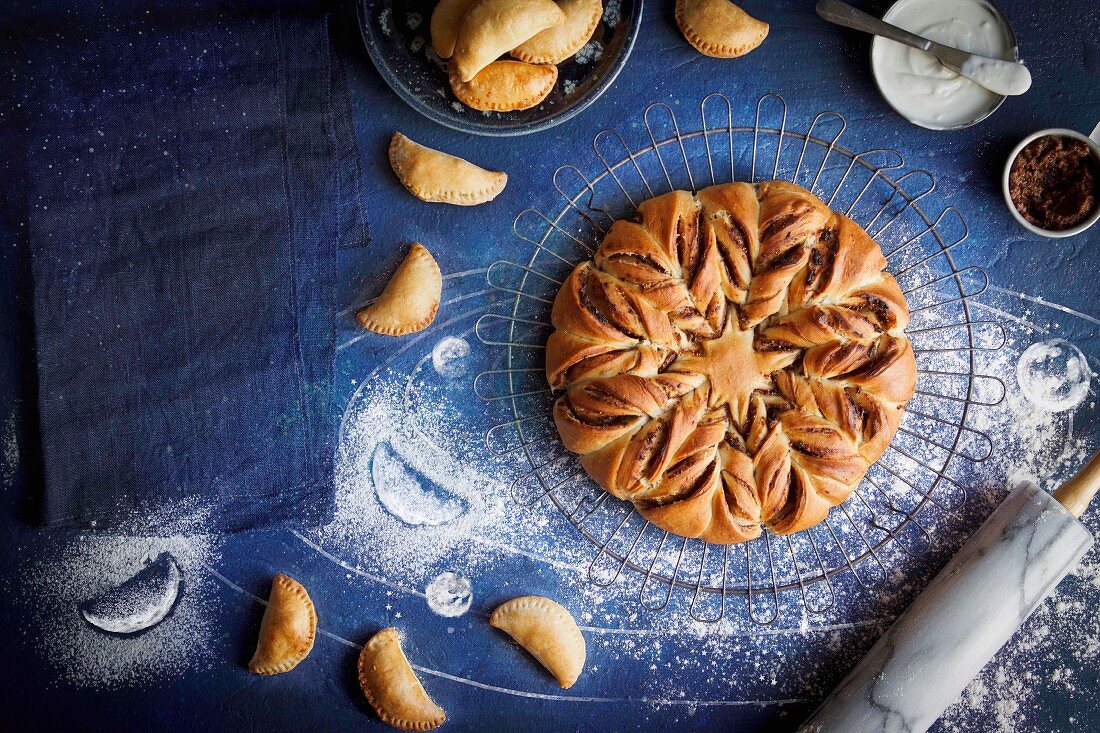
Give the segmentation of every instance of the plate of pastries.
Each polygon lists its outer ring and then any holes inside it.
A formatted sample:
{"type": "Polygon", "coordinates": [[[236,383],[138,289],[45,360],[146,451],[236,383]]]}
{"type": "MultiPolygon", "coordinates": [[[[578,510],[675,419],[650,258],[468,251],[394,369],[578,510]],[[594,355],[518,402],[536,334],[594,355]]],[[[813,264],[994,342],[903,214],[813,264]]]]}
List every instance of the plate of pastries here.
{"type": "Polygon", "coordinates": [[[400,2],[389,0],[361,0],[358,7],[361,30],[370,58],[394,92],[422,115],[455,130],[490,136],[510,136],[530,133],[560,124],[583,111],[609,87],[624,66],[638,34],[642,13],[641,0],[436,0],[400,2]]]}

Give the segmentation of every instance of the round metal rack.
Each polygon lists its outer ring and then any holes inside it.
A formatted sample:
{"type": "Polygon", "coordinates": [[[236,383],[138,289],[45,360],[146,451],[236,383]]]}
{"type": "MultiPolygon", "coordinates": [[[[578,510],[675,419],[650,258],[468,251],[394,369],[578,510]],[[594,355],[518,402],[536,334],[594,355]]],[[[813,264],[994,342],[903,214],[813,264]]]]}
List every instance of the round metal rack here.
{"type": "Polygon", "coordinates": [[[967,498],[958,464],[984,461],[994,452],[991,437],[968,424],[975,407],[997,405],[1006,395],[1002,380],[976,372],[976,352],[1001,348],[1006,332],[997,321],[973,319],[969,299],[986,290],[989,276],[979,266],[958,267],[951,253],[969,236],[964,216],[952,205],[931,217],[920,204],[936,189],[932,174],[923,170],[905,170],[902,154],[885,148],[855,153],[838,144],[848,122],[836,112],[818,113],[804,133],[787,129],[787,102],[773,93],[757,99],[752,125],[736,125],[732,100],[715,92],[699,102],[699,129],[684,133],[673,107],[659,102],[648,107],[634,133],[644,136],[634,148],[620,131],[602,130],[591,142],[599,166],[591,176],[572,163],[559,167],[551,177],[560,202],[520,212],[512,227],[526,248],[519,259],[495,261],[486,274],[489,286],[507,297],[477,321],[476,334],[486,344],[503,348],[503,368],[481,372],[473,383],[478,396],[505,409],[507,417],[486,432],[486,445],[495,455],[516,457],[517,472],[510,489],[517,505],[551,501],[596,551],[588,567],[589,581],[608,587],[627,571],[639,573],[638,603],[650,610],[666,609],[676,592],[688,593],[690,616],[701,622],[719,621],[727,612],[729,598],[746,597],[748,617],[760,625],[773,623],[781,612],[780,593],[794,592],[810,613],[826,612],[837,603],[832,578],[849,570],[864,589],[883,583],[889,575],[881,554],[891,543],[912,556],[926,553],[933,543],[932,516],[957,510],[967,498]],[[562,447],[550,412],[556,396],[546,385],[543,362],[553,296],[577,262],[590,258],[612,221],[630,216],[641,201],[674,189],[692,190],[734,180],[758,181],[779,178],[799,183],[863,226],[879,243],[910,304],[911,321],[907,331],[918,360],[918,388],[893,443],[849,499],[818,526],[787,537],[768,533],[741,545],[719,546],[670,534],[646,522],[629,503],[615,500],[585,474],[576,458],[562,447]]]}

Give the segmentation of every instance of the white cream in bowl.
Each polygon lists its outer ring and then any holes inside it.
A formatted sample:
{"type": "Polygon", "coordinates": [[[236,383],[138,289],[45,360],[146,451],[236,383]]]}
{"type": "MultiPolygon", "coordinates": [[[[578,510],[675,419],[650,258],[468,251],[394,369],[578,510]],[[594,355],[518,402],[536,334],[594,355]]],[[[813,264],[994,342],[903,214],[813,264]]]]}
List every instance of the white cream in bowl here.
{"type": "MultiPolygon", "coordinates": [[[[872,43],[872,69],[879,88],[887,102],[900,114],[915,124],[934,130],[956,129],[969,126],[985,118],[1000,105],[1004,97],[989,91],[977,83],[945,68],[931,54],[877,36],[872,43]]],[[[899,0],[883,15],[885,21],[932,40],[973,53],[1009,60],[1017,59],[1015,38],[1007,22],[998,10],[986,0],[899,0]]]]}

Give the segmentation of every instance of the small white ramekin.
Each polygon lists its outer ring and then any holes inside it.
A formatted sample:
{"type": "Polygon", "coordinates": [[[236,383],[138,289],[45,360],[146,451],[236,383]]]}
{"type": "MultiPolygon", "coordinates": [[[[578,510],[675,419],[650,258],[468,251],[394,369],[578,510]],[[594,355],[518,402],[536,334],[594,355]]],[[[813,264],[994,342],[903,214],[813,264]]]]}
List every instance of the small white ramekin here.
{"type": "Polygon", "coordinates": [[[1091,215],[1079,225],[1065,230],[1048,230],[1040,228],[1029,222],[1023,217],[1012,200],[1010,193],[1009,179],[1012,166],[1022,149],[1036,139],[1050,135],[1067,137],[1080,140],[1088,144],[1093,154],[1100,162],[1100,124],[1097,125],[1089,136],[1073,130],[1061,128],[1051,128],[1040,130],[1026,137],[1014,148],[1005,165],[1002,178],[1002,192],[1008,209],[1019,224],[1032,233],[1049,238],[1062,238],[1076,235],[1090,228],[1100,219],[1100,204],[1091,215]]]}

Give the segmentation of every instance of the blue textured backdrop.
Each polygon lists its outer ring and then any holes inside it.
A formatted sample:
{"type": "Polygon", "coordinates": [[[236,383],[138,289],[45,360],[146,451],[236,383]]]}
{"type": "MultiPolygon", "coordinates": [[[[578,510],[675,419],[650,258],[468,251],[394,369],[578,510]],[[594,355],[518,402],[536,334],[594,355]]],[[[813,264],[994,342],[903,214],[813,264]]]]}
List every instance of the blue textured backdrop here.
{"type": "MultiPolygon", "coordinates": [[[[653,653],[627,654],[590,636],[590,672],[567,697],[488,631],[483,616],[496,602],[520,592],[541,592],[570,600],[573,570],[507,551],[477,569],[473,611],[453,621],[429,613],[421,597],[380,582],[353,546],[324,555],[321,533],[256,532],[210,540],[218,549],[207,567],[190,567],[186,590],[204,591],[203,618],[178,613],[168,621],[195,620],[194,649],[164,648],[195,663],[156,666],[111,689],[60,672],[67,659],[57,640],[42,642],[53,621],[43,621],[34,568],[78,541],[70,534],[30,527],[35,480],[33,406],[24,400],[33,372],[29,365],[25,261],[19,256],[24,217],[14,201],[2,209],[4,306],[0,308],[0,395],[14,433],[5,443],[3,511],[0,516],[0,613],[10,637],[0,675],[5,717],[39,728],[142,730],[163,727],[215,730],[381,729],[355,688],[353,647],[382,625],[401,625],[410,657],[426,668],[425,683],[451,716],[446,729],[652,729],[664,723],[690,729],[791,730],[875,638],[876,631],[917,591],[913,584],[897,583],[878,599],[847,595],[827,633],[776,633],[762,656],[746,650],[728,671],[691,663],[702,641],[671,635],[660,637],[653,653]],[[261,608],[246,594],[264,595],[272,572],[287,571],[309,586],[328,633],[293,674],[261,680],[244,671],[261,608]],[[662,690],[696,703],[646,703],[662,690]],[[870,616],[879,622],[850,626],[843,621],[870,616]]],[[[421,119],[389,92],[362,50],[352,6],[332,8],[336,49],[347,66],[361,159],[366,172],[370,246],[341,254],[338,301],[350,305],[377,292],[410,241],[422,241],[435,252],[448,279],[448,303],[440,317],[455,334],[467,332],[484,299],[482,267],[517,250],[511,220],[522,209],[547,199],[551,173],[564,161],[594,168],[589,142],[599,129],[612,126],[638,138],[641,110],[659,100],[693,117],[699,98],[712,91],[726,92],[747,122],[756,99],[770,90],[786,96],[792,129],[805,129],[818,111],[835,109],[849,119],[845,142],[852,149],[895,147],[912,167],[932,170],[939,185],[930,210],[952,203],[966,213],[972,237],[956,251],[960,263],[986,266],[1004,298],[990,307],[1074,340],[1100,371],[1096,294],[1100,231],[1061,241],[1040,240],[1019,229],[1003,206],[998,183],[1005,155],[1020,138],[1039,127],[1063,126],[1088,132],[1100,117],[1100,6],[1093,2],[1002,2],[1036,80],[1034,89],[970,131],[935,133],[912,126],[894,115],[876,93],[868,68],[869,40],[828,26],[814,15],[811,2],[746,2],[743,6],[773,23],[765,45],[733,63],[705,59],[686,46],[672,21],[672,3],[650,3],[635,52],[615,86],[585,114],[546,133],[504,141],[464,136],[421,119]],[[388,169],[384,151],[393,129],[511,174],[507,189],[493,203],[470,209],[421,205],[406,195],[388,169]],[[1053,309],[1015,293],[1060,304],[1053,309]]],[[[1025,669],[1014,655],[1001,660],[996,685],[1034,687],[1042,693],[1001,699],[996,689],[952,714],[947,730],[997,731],[1002,712],[1016,730],[1093,729],[1100,720],[1100,659],[1077,648],[1096,636],[1094,611],[1081,631],[1039,641],[1025,669]],[[1049,684],[1069,668],[1074,685],[1049,684]]],[[[378,338],[357,339],[351,318],[342,316],[336,400],[359,400],[362,382],[421,362],[422,352],[394,353],[399,342],[378,338]]],[[[8,10],[5,44],[15,47],[28,22],[82,22],[59,4],[47,3],[8,10]]],[[[647,627],[614,599],[598,619],[606,626],[647,627]]],[[[478,404],[463,386],[446,395],[473,424],[484,418],[478,404]]],[[[917,582],[941,563],[958,536],[908,570],[917,582]]],[[[0,149],[4,188],[19,181],[20,152],[0,149]]],[[[1093,603],[1086,581],[1071,580],[1061,603],[1093,603]]],[[[708,649],[707,655],[735,654],[758,642],[743,636],[708,649]]],[[[1095,416],[1085,408],[1072,428],[1090,446],[1095,416]]],[[[409,572],[414,583],[455,562],[434,559],[409,572]]],[[[110,12],[146,13],[146,4],[114,2],[110,12]]],[[[997,451],[1026,450],[1004,434],[997,451]]],[[[1060,476],[1073,470],[1072,460],[1053,461],[1060,476]]],[[[963,528],[989,508],[978,503],[963,528]]],[[[11,110],[0,110],[5,125],[19,119],[11,110]]],[[[507,521],[523,524],[521,509],[507,521]]]]}

